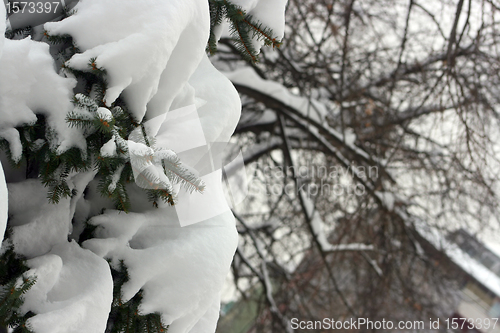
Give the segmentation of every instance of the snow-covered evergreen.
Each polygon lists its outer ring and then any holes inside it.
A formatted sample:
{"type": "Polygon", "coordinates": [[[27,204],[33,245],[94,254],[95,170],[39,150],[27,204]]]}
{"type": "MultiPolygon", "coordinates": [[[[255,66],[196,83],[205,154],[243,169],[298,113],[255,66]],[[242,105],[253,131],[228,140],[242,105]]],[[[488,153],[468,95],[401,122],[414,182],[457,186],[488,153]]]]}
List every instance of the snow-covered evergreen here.
{"type": "MultiPolygon", "coordinates": [[[[219,314],[220,293],[237,245],[237,235],[234,219],[223,194],[220,169],[205,172],[195,163],[203,158],[195,148],[208,147],[215,143],[227,143],[237,124],[241,107],[238,94],[228,79],[212,66],[205,52],[210,32],[209,4],[207,0],[147,0],[80,0],[68,17],[32,29],[32,37],[6,39],[0,35],[0,137],[7,154],[2,155],[8,190],[8,235],[1,245],[3,255],[12,249],[24,262],[25,268],[19,268],[18,284],[36,281],[24,295],[24,302],[16,315],[23,317],[32,333],[82,333],[121,332],[123,325],[135,325],[136,333],[146,326],[160,331],[168,325],[168,332],[214,332],[219,314]],[[122,312],[130,311],[136,318],[129,323],[120,322],[122,312]],[[156,191],[165,191],[167,196],[160,200],[156,191]],[[118,206],[110,198],[129,202],[118,206]],[[143,141],[133,140],[134,130],[143,141]],[[176,154],[183,153],[180,161],[176,154]]],[[[7,217],[7,193],[0,168],[0,230],[2,237],[7,217]]],[[[283,17],[283,1],[273,9],[276,17],[283,17]]],[[[259,1],[251,1],[249,9],[259,7],[259,1]]],[[[5,22],[0,22],[0,30],[5,30],[5,22]]],[[[0,5],[0,16],[6,14],[0,5]]]]}

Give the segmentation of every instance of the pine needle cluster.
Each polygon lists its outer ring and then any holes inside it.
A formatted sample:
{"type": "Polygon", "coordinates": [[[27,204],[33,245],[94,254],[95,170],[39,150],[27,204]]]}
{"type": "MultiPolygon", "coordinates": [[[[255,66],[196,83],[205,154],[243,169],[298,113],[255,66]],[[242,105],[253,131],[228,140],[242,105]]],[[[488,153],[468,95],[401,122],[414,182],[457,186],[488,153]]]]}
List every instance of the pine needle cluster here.
{"type": "MultiPolygon", "coordinates": [[[[103,81],[94,83],[87,94],[82,93],[76,94],[73,101],[75,106],[74,110],[68,114],[66,120],[71,127],[82,130],[87,142],[87,151],[81,155],[87,155],[93,169],[97,171],[97,175],[100,179],[98,187],[101,194],[114,202],[116,208],[127,212],[131,206],[126,189],[126,184],[134,180],[129,162],[127,142],[125,139],[128,135],[137,125],[126,111],[121,106],[106,107],[103,101],[104,96],[103,81]],[[111,153],[107,153],[102,147],[112,146],[111,153]]],[[[99,75],[103,75],[105,71],[100,70],[99,75]]],[[[93,59],[88,67],[93,67],[93,59]]]]}
{"type": "Polygon", "coordinates": [[[19,309],[24,303],[24,295],[35,283],[35,278],[23,275],[29,269],[23,264],[23,260],[15,254],[12,247],[8,247],[0,257],[0,327],[8,327],[12,328],[14,333],[32,333],[27,320],[35,314],[29,312],[25,314],[21,314],[19,309]]]}
{"type": "Polygon", "coordinates": [[[54,143],[56,135],[52,129],[46,125],[46,121],[44,115],[37,115],[37,120],[35,124],[19,127],[17,128],[22,146],[22,155],[23,159],[18,161],[13,158],[10,148],[5,140],[1,140],[0,148],[5,150],[12,164],[18,167],[25,163],[26,165],[26,174],[27,178],[40,178],[42,183],[48,188],[47,197],[51,203],[56,203],[65,197],[70,197],[74,194],[67,182],[69,175],[76,172],[83,172],[89,170],[91,163],[88,157],[77,148],[71,148],[59,154],[56,151],[54,143]]]}
{"type": "Polygon", "coordinates": [[[209,0],[210,16],[210,35],[207,47],[207,52],[213,55],[217,50],[217,39],[215,31],[217,27],[221,25],[224,20],[228,20],[230,24],[230,33],[235,46],[245,59],[253,63],[258,62],[258,55],[259,51],[254,48],[253,40],[263,40],[265,46],[280,47],[283,43],[276,37],[271,29],[265,26],[251,15],[247,14],[242,8],[226,0],[209,0]]]}

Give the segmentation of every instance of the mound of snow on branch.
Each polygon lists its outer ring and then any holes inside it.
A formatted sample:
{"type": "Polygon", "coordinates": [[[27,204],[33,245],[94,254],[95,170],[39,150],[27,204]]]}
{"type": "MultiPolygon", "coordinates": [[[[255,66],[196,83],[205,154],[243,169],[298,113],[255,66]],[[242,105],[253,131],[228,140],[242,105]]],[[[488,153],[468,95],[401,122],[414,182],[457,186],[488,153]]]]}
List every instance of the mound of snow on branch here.
{"type": "Polygon", "coordinates": [[[18,132],[13,128],[18,126],[35,123],[37,119],[35,112],[45,115],[49,126],[57,135],[56,141],[52,143],[54,148],[58,148],[58,152],[62,152],[68,148],[76,146],[85,149],[85,142],[82,135],[77,131],[70,129],[65,120],[68,112],[72,110],[73,89],[76,84],[76,80],[59,76],[54,69],[54,61],[49,52],[49,48],[47,44],[33,41],[28,38],[23,40],[5,40],[0,59],[0,136],[6,139],[9,143],[13,158],[18,162],[21,158],[22,150],[18,132]]]}
{"type": "Polygon", "coordinates": [[[78,46],[84,52],[73,57],[67,65],[75,69],[88,70],[91,59],[95,59],[95,65],[106,70],[109,80],[105,98],[106,104],[111,105],[122,92],[129,109],[138,121],[142,120],[147,110],[149,119],[168,111],[173,100],[192,74],[203,55],[208,37],[209,16],[208,11],[208,2],[204,0],[176,1],[154,0],[138,2],[134,0],[85,0],[78,3],[75,7],[76,14],[60,22],[48,23],[44,26],[50,35],[71,35],[78,46]],[[160,88],[162,93],[157,93],[160,88]]]}

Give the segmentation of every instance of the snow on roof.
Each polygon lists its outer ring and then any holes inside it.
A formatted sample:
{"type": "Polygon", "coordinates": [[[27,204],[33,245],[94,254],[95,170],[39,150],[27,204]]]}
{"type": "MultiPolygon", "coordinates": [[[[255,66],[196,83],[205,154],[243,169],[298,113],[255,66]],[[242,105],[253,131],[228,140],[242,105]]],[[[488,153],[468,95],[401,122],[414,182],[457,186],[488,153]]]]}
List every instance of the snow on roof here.
{"type": "Polygon", "coordinates": [[[495,243],[491,242],[487,242],[486,241],[485,246],[496,255],[499,257],[500,257],[500,243],[496,242],[495,243]]]}
{"type": "Polygon", "coordinates": [[[452,261],[473,278],[496,295],[500,297],[500,277],[461,249],[458,245],[446,239],[440,231],[433,229],[432,231],[428,225],[425,229],[422,224],[421,226],[416,225],[417,232],[439,250],[445,253],[452,261]]]}
{"type": "Polygon", "coordinates": [[[457,245],[450,243],[450,246],[446,249],[444,251],[450,259],[481,284],[495,294],[500,297],[500,277],[473,258],[460,249],[457,245]]]}

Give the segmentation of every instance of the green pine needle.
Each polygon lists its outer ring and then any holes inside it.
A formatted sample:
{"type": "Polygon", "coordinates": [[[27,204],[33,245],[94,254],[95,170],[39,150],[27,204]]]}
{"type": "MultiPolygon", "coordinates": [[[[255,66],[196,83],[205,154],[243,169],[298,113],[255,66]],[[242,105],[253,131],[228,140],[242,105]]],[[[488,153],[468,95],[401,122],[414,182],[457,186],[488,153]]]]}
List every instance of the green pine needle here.
{"type": "Polygon", "coordinates": [[[209,40],[207,46],[207,52],[212,55],[217,51],[217,42],[214,30],[226,19],[230,22],[230,32],[234,44],[236,48],[242,55],[245,59],[253,63],[258,61],[258,52],[253,45],[253,40],[263,40],[265,46],[280,47],[282,44],[281,40],[274,36],[274,32],[270,28],[266,27],[260,22],[249,15],[240,7],[226,0],[209,0],[209,4],[211,23],[209,40]]]}

